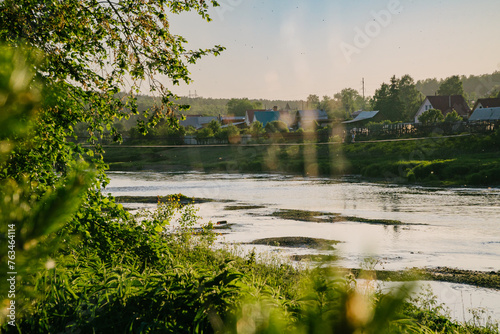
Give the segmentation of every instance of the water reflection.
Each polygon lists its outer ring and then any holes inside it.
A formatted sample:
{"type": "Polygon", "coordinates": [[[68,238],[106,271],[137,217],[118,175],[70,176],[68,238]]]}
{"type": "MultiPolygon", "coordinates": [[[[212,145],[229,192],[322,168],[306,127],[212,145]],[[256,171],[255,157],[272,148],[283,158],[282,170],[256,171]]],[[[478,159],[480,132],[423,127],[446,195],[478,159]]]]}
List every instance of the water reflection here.
{"type": "Polygon", "coordinates": [[[182,193],[188,196],[226,200],[232,200],[253,205],[264,205],[266,209],[254,211],[252,216],[244,211],[226,211],[215,202],[201,206],[201,215],[208,220],[216,216],[235,223],[235,227],[227,237],[234,241],[250,241],[258,238],[290,235],[327,238],[344,242],[339,248],[344,254],[345,264],[356,267],[363,256],[375,254],[382,258],[394,259],[386,266],[395,269],[417,266],[446,266],[466,269],[499,270],[500,246],[500,189],[437,188],[375,184],[349,178],[329,179],[300,177],[275,174],[215,174],[193,173],[110,173],[111,183],[105,191],[118,195],[152,196],[182,193]],[[373,225],[351,222],[331,224],[323,224],[281,220],[264,216],[278,209],[291,209],[330,212],[370,219],[381,219],[398,220],[406,224],[401,226],[373,225]]]}
{"type": "MultiPolygon", "coordinates": [[[[500,189],[438,188],[374,184],[361,181],[352,177],[335,179],[309,178],[272,174],[206,174],[197,172],[183,173],[119,173],[109,173],[111,182],[104,192],[119,196],[162,196],[180,192],[188,196],[224,200],[232,200],[239,204],[256,205],[264,207],[248,210],[223,210],[228,203],[212,202],[198,205],[204,224],[211,220],[225,220],[234,225],[218,241],[221,246],[226,243],[245,242],[268,237],[300,236],[342,241],[335,248],[340,258],[338,264],[347,267],[358,267],[367,257],[375,257],[378,264],[376,269],[397,270],[414,267],[435,267],[442,266],[473,270],[496,271],[500,269],[500,189]],[[361,218],[399,220],[407,225],[378,225],[355,222],[317,223],[280,219],[268,216],[277,209],[291,209],[330,212],[361,218]]],[[[452,306],[459,296],[470,298],[470,306],[483,305],[493,312],[496,319],[500,319],[499,292],[444,283],[433,283],[433,289],[440,299],[452,306]]],[[[283,255],[315,253],[314,249],[279,249],[283,255]]],[[[262,251],[276,249],[266,246],[257,246],[262,251]]],[[[469,305],[461,301],[457,312],[469,305]]],[[[241,246],[242,251],[251,250],[254,246],[241,246]]],[[[459,313],[451,315],[460,320],[459,313]]]]}

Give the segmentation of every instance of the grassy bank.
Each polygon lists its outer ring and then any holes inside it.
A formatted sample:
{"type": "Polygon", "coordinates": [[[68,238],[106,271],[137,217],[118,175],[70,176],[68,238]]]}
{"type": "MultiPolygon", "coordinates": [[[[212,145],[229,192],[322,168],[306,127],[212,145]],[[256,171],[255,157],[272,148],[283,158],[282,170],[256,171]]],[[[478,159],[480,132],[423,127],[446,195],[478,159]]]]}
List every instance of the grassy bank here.
{"type": "MultiPolygon", "coordinates": [[[[299,269],[277,256],[238,253],[238,248],[213,249],[214,234],[208,226],[202,229],[193,228],[199,219],[192,205],[181,204],[182,196],[171,196],[167,203],[159,203],[156,212],[143,211],[134,216],[124,212],[111,201],[106,201],[97,215],[88,216],[89,225],[95,228],[94,235],[90,235],[73,224],[68,225],[65,236],[78,233],[79,238],[69,238],[68,250],[58,254],[52,264],[27,277],[21,289],[26,296],[37,295],[36,303],[29,298],[19,298],[16,328],[3,323],[0,328],[5,333],[59,333],[63,332],[102,333],[359,333],[498,333],[497,325],[489,324],[481,327],[474,323],[456,323],[447,318],[439,305],[424,297],[422,307],[408,302],[406,287],[387,295],[358,286],[352,274],[326,266],[299,269]],[[164,231],[168,226],[179,226],[175,230],[164,231]]],[[[319,239],[288,239],[282,240],[255,240],[261,244],[274,244],[278,242],[301,243],[306,246],[322,248],[334,245],[336,241],[319,239]]],[[[371,272],[356,272],[360,278],[378,278],[371,272]]]]}
{"type": "Polygon", "coordinates": [[[500,137],[499,133],[488,136],[469,136],[450,138],[439,137],[408,141],[378,142],[346,144],[335,143],[325,144],[307,144],[243,146],[155,147],[128,147],[114,146],[106,147],[105,161],[110,164],[110,170],[135,171],[144,170],[177,171],[194,170],[208,172],[279,172],[315,176],[339,176],[349,174],[355,174],[381,181],[394,182],[413,182],[437,185],[480,185],[484,186],[500,184],[500,137]]]}

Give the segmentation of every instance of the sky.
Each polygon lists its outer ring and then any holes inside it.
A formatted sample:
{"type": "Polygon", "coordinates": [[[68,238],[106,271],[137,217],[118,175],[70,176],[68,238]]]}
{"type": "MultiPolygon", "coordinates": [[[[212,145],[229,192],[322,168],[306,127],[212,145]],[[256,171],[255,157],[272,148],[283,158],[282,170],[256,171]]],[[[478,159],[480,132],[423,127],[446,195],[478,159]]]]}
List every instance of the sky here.
{"type": "Polygon", "coordinates": [[[193,82],[189,85],[171,86],[174,92],[182,96],[195,93],[201,97],[291,100],[305,100],[309,94],[331,97],[344,88],[353,88],[362,93],[362,80],[365,80],[365,95],[370,96],[394,75],[398,78],[408,73],[416,80],[431,78],[444,78],[454,75],[477,75],[500,71],[500,0],[340,0],[219,0],[221,6],[210,10],[212,21],[207,22],[193,12],[170,16],[170,25],[172,33],[184,36],[189,42],[187,47],[195,49],[221,45],[227,48],[219,57],[207,56],[189,68],[193,82]]]}

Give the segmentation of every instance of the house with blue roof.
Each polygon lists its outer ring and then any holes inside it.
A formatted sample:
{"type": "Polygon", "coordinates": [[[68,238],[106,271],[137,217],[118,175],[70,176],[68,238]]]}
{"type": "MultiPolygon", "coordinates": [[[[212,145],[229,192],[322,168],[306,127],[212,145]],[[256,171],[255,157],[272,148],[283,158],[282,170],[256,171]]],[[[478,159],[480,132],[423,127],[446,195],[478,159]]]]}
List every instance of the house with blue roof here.
{"type": "Polygon", "coordinates": [[[495,107],[497,108],[479,108],[475,109],[471,116],[469,118],[469,122],[476,122],[485,121],[489,122],[500,121],[500,107],[495,107]]]}
{"type": "Polygon", "coordinates": [[[295,122],[297,128],[302,128],[304,129],[309,128],[316,124],[323,126],[329,123],[328,114],[323,110],[300,110],[296,112],[295,122]]]}
{"type": "Polygon", "coordinates": [[[278,111],[256,111],[254,114],[254,121],[258,121],[262,123],[264,127],[265,127],[267,123],[274,121],[278,121],[280,118],[280,112],[278,111]]]}
{"type": "Polygon", "coordinates": [[[354,119],[347,121],[342,122],[342,124],[359,125],[360,125],[377,120],[377,115],[379,115],[379,111],[360,111],[356,117],[354,119]]]}

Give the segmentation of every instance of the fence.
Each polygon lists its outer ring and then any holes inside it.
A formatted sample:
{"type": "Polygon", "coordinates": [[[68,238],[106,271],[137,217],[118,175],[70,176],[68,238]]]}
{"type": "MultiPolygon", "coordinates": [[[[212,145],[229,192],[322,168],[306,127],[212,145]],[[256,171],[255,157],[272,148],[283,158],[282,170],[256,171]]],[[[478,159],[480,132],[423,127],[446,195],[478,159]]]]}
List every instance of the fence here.
{"type": "MultiPolygon", "coordinates": [[[[350,142],[354,139],[356,141],[424,137],[435,135],[450,135],[466,133],[481,134],[486,134],[494,132],[500,128],[500,119],[495,121],[453,122],[445,122],[429,125],[418,123],[402,123],[388,124],[378,123],[346,127],[342,124],[338,124],[313,131],[263,134],[256,137],[253,137],[248,134],[226,139],[213,137],[202,139],[195,136],[149,136],[141,140],[134,138],[123,138],[126,143],[143,142],[167,145],[199,145],[232,144],[263,143],[267,142],[284,143],[325,142],[350,142]]],[[[106,135],[100,142],[103,144],[110,144],[114,141],[106,135]]],[[[79,137],[79,142],[84,142],[89,138],[83,135],[79,137]]]]}
{"type": "Polygon", "coordinates": [[[349,141],[349,137],[355,136],[356,140],[396,139],[399,138],[424,137],[435,135],[451,135],[464,133],[487,134],[495,131],[500,128],[500,120],[495,121],[453,122],[445,122],[433,124],[409,123],[383,124],[370,124],[362,126],[347,128],[345,140],[349,141]]]}

